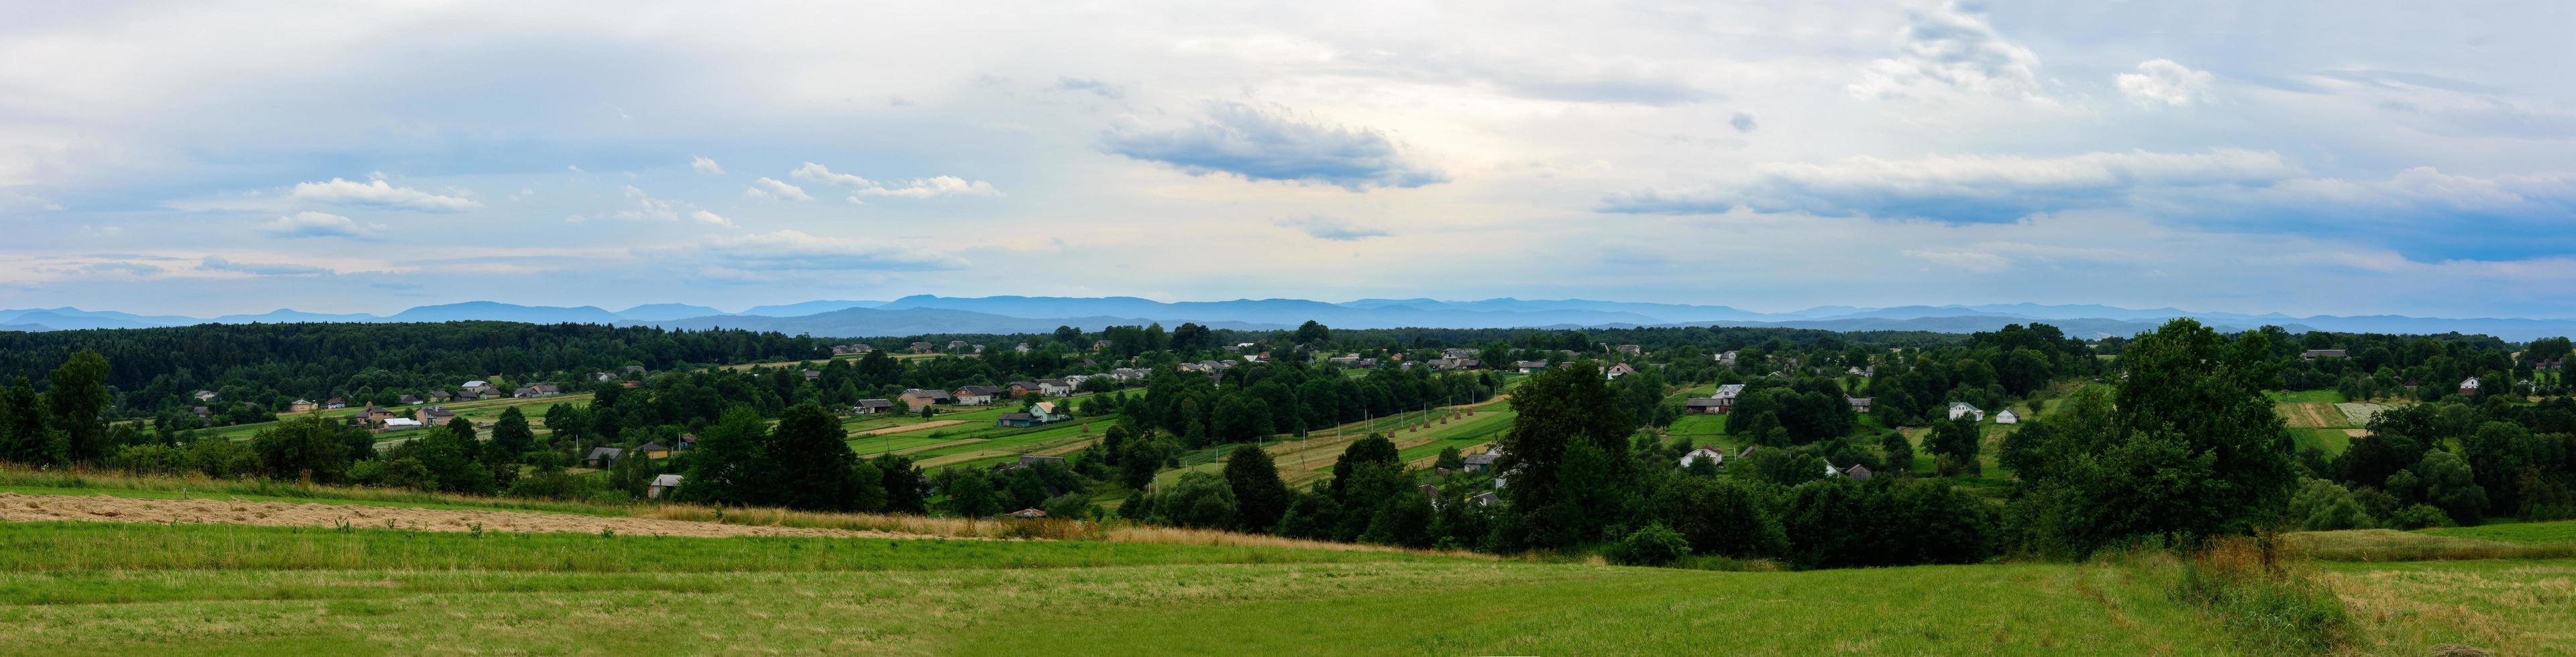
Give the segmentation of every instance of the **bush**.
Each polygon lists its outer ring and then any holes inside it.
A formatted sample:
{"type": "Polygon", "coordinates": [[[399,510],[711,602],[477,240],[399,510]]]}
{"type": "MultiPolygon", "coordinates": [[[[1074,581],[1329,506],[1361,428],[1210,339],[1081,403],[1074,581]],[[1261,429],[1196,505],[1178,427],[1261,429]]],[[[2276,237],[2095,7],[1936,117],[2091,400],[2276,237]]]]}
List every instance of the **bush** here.
{"type": "Polygon", "coordinates": [[[2390,525],[2394,528],[2408,530],[2436,527],[2448,527],[2455,526],[2449,514],[2434,506],[2419,503],[2400,510],[2390,519],[2390,525]]]}
{"type": "Polygon", "coordinates": [[[2294,559],[2282,553],[2270,537],[2220,539],[2183,561],[2180,580],[2173,587],[2172,594],[2214,616],[2242,640],[2259,648],[2258,653],[2325,653],[2344,643],[2352,627],[2349,615],[2338,596],[2329,587],[2287,567],[2294,559]]]}
{"type": "Polygon", "coordinates": [[[1659,523],[1655,523],[1628,535],[1623,539],[1612,544],[1604,556],[1614,564],[1638,566],[1663,566],[1673,564],[1690,553],[1690,544],[1683,536],[1659,523]]]}

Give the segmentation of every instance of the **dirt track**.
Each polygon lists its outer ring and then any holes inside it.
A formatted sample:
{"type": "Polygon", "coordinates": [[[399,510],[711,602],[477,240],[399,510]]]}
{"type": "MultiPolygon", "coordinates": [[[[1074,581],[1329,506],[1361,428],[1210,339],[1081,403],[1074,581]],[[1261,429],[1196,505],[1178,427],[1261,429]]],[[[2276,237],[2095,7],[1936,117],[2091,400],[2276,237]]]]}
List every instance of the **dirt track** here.
{"type": "Polygon", "coordinates": [[[725,524],[708,522],[507,511],[451,510],[355,505],[308,504],[207,499],[172,500],[84,496],[24,495],[0,492],[0,521],[86,521],[260,525],[265,526],[335,526],[343,522],[359,528],[394,528],[430,531],[483,531],[525,533],[575,532],[596,534],[607,528],[624,535],[702,537],[769,536],[907,538],[920,537],[893,533],[725,524]]]}
{"type": "Polygon", "coordinates": [[[850,434],[851,437],[861,437],[910,432],[963,424],[968,422],[960,420],[939,420],[934,421],[863,431],[850,434]]]}

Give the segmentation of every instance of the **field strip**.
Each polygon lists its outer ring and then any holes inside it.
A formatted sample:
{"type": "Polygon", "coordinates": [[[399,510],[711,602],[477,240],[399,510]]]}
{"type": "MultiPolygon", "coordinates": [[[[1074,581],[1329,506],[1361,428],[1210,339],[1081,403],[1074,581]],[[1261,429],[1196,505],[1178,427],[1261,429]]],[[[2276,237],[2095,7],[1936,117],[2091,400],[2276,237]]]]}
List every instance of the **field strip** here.
{"type": "Polygon", "coordinates": [[[680,520],[506,511],[450,510],[376,506],[199,499],[176,500],[85,496],[28,495],[0,492],[0,521],[78,521],[217,524],[272,526],[380,528],[456,532],[485,531],[519,533],[614,533],[643,536],[718,537],[761,536],[816,537],[920,538],[914,535],[885,532],[731,524],[680,520]]]}
{"type": "Polygon", "coordinates": [[[968,423],[961,420],[938,420],[922,423],[864,431],[850,434],[850,437],[858,437],[875,436],[916,431],[958,425],[968,423]]]}

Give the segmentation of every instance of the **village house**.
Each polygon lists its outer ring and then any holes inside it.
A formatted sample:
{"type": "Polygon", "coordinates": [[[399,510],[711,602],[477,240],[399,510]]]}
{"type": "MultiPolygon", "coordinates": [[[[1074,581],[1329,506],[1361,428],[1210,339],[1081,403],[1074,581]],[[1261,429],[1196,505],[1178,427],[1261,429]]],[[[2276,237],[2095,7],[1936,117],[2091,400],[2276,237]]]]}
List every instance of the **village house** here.
{"type": "Polygon", "coordinates": [[[909,408],[918,409],[940,404],[953,403],[952,398],[948,392],[935,390],[907,389],[897,398],[906,404],[909,408]]]}
{"type": "Polygon", "coordinates": [[[323,408],[327,410],[340,409],[348,408],[349,403],[345,398],[335,397],[324,402],[323,408]]]}
{"type": "Polygon", "coordinates": [[[196,417],[200,426],[212,425],[212,413],[208,406],[196,406],[191,409],[191,413],[196,417]]]}
{"type": "Polygon", "coordinates": [[[623,456],[625,450],[611,447],[595,447],[583,460],[585,466],[600,469],[606,469],[614,467],[616,461],[623,456]]]}
{"type": "Polygon", "coordinates": [[[404,394],[398,396],[398,404],[403,405],[418,405],[422,403],[421,399],[414,395],[404,394]]]}
{"type": "Polygon", "coordinates": [[[1032,413],[1018,412],[1020,413],[1006,413],[998,416],[995,427],[1016,427],[1021,428],[1038,426],[1039,422],[1032,413]]]}
{"type": "Polygon", "coordinates": [[[893,409],[893,401],[886,399],[861,399],[853,407],[853,413],[857,415],[870,415],[893,409]]]}
{"type": "Polygon", "coordinates": [[[1480,353],[1475,350],[1462,348],[1449,348],[1443,350],[1441,357],[1443,359],[1453,360],[1471,358],[1477,357],[1480,353]]]}
{"type": "Polygon", "coordinates": [[[451,395],[451,400],[456,401],[472,401],[481,399],[485,396],[478,391],[470,390],[460,390],[451,395]]]}
{"type": "Polygon", "coordinates": [[[381,407],[370,405],[362,410],[356,417],[367,424],[377,424],[398,417],[396,413],[381,407]]]}
{"type": "Polygon", "coordinates": [[[1611,380],[1615,380],[1623,376],[1636,373],[1636,369],[1626,363],[1618,363],[1611,366],[1605,373],[1605,378],[1611,380]]]}
{"type": "Polygon", "coordinates": [[[1841,475],[1856,483],[1860,483],[1867,482],[1874,474],[1864,465],[1856,464],[1843,470],[1841,475]]]}
{"type": "Polygon", "coordinates": [[[424,424],[442,426],[455,417],[454,413],[442,406],[426,406],[415,411],[415,419],[424,424]]]}
{"type": "Polygon", "coordinates": [[[1463,457],[1462,462],[1464,471],[1473,473],[1490,471],[1499,457],[1496,453],[1482,453],[1463,457]]]}
{"type": "Polygon", "coordinates": [[[1037,381],[1042,396],[1065,397],[1072,395],[1075,390],[1075,386],[1063,379],[1045,379],[1037,381]]]}
{"type": "Polygon", "coordinates": [[[2480,388],[2480,380],[2476,377],[2469,377],[2462,382],[2459,387],[2459,394],[2464,395],[2473,395],[2477,394],[2480,388]]]}
{"type": "Polygon", "coordinates": [[[1499,502],[1500,498],[1496,493],[1489,491],[1484,491],[1468,498],[1469,502],[1480,507],[1489,507],[1499,502]]]}
{"type": "Polygon", "coordinates": [[[1522,374],[1532,374],[1545,369],[1549,366],[1548,361],[1542,360],[1524,360],[1515,362],[1514,366],[1517,371],[1522,374]]]}
{"type": "Polygon", "coordinates": [[[556,396],[563,394],[561,388],[554,384],[540,383],[521,388],[514,392],[513,398],[532,398],[556,396]]]}
{"type": "Polygon", "coordinates": [[[809,369],[801,370],[802,377],[809,382],[817,381],[822,375],[821,371],[809,369]]]}
{"type": "Polygon", "coordinates": [[[200,402],[210,402],[215,400],[218,396],[216,392],[205,390],[199,390],[192,393],[192,397],[200,402]]]}
{"type": "Polygon", "coordinates": [[[950,350],[954,350],[966,348],[969,344],[965,341],[961,340],[953,340],[946,343],[946,348],[950,350]]]}
{"type": "Polygon", "coordinates": [[[1997,412],[1994,417],[1994,422],[1998,424],[2017,424],[2018,418],[2016,414],[2010,409],[2002,409],[1997,412]]]}
{"type": "Polygon", "coordinates": [[[955,403],[962,405],[990,405],[1002,394],[1002,389],[992,386],[970,385],[962,387],[953,392],[955,403]]]}
{"type": "Polygon", "coordinates": [[[1982,421],[1986,418],[1984,411],[1970,404],[1963,402],[1953,402],[1948,408],[1948,419],[1955,420],[1965,416],[1971,416],[1978,421],[1982,421]]]}
{"type": "Polygon", "coordinates": [[[301,399],[296,399],[289,403],[288,410],[291,413],[308,413],[319,409],[319,405],[309,400],[301,399]]]}
{"type": "Polygon", "coordinates": [[[1725,458],[1723,451],[1715,447],[1707,446],[1698,446],[1679,458],[1679,466],[1686,468],[1692,465],[1694,461],[1704,460],[1709,462],[1713,465],[1722,465],[1725,458]]]}
{"type": "Polygon", "coordinates": [[[656,460],[665,459],[670,456],[671,450],[657,441],[645,443],[632,449],[633,453],[640,454],[647,458],[656,460]]]}
{"type": "Polygon", "coordinates": [[[648,486],[647,499],[663,499],[670,495],[680,486],[684,475],[676,474],[660,474],[655,476],[648,486]]]}
{"type": "Polygon", "coordinates": [[[929,342],[923,341],[910,343],[908,347],[911,352],[916,353],[929,353],[935,350],[935,345],[929,342]]]}
{"type": "Polygon", "coordinates": [[[497,387],[488,381],[484,380],[472,380],[466,382],[460,386],[461,389],[479,394],[485,394],[497,392],[497,387]]]}
{"type": "Polygon", "coordinates": [[[1714,360],[1721,366],[1731,367],[1737,364],[1738,355],[1738,351],[1726,351],[1715,355],[1714,360]]]}
{"type": "Polygon", "coordinates": [[[1732,405],[1744,388],[1744,384],[1726,384],[1717,386],[1712,396],[1707,398],[1694,398],[1685,400],[1685,413],[1706,415],[1711,414],[1725,414],[1731,411],[1732,405]]]}
{"type": "Polygon", "coordinates": [[[1033,394],[1041,394],[1041,388],[1039,384],[1033,381],[1021,380],[1015,380],[1006,384],[1005,389],[1008,395],[1013,398],[1023,397],[1033,394]]]}
{"type": "Polygon", "coordinates": [[[1873,398],[1847,397],[1847,401],[1854,412],[1864,414],[1870,412],[1873,398]]]}

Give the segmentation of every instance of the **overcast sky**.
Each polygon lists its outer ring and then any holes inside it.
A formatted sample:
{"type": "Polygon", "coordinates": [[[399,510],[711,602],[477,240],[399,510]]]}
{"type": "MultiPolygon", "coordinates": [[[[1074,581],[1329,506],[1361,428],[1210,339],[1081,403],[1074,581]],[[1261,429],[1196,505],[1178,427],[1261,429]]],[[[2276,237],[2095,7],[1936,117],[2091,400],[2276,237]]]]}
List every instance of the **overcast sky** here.
{"type": "Polygon", "coordinates": [[[609,307],[672,301],[737,310],[752,304],[929,295],[1133,295],[1164,300],[1561,297],[1716,304],[1775,311],[1830,304],[2088,303],[2246,312],[2569,317],[2576,297],[2576,3],[2375,1],[1859,3],[1807,2],[1373,2],[1280,4],[1111,2],[761,3],[173,3],[168,5],[7,1],[0,24],[0,304],[206,315],[276,309],[377,313],[463,300],[609,307]]]}

